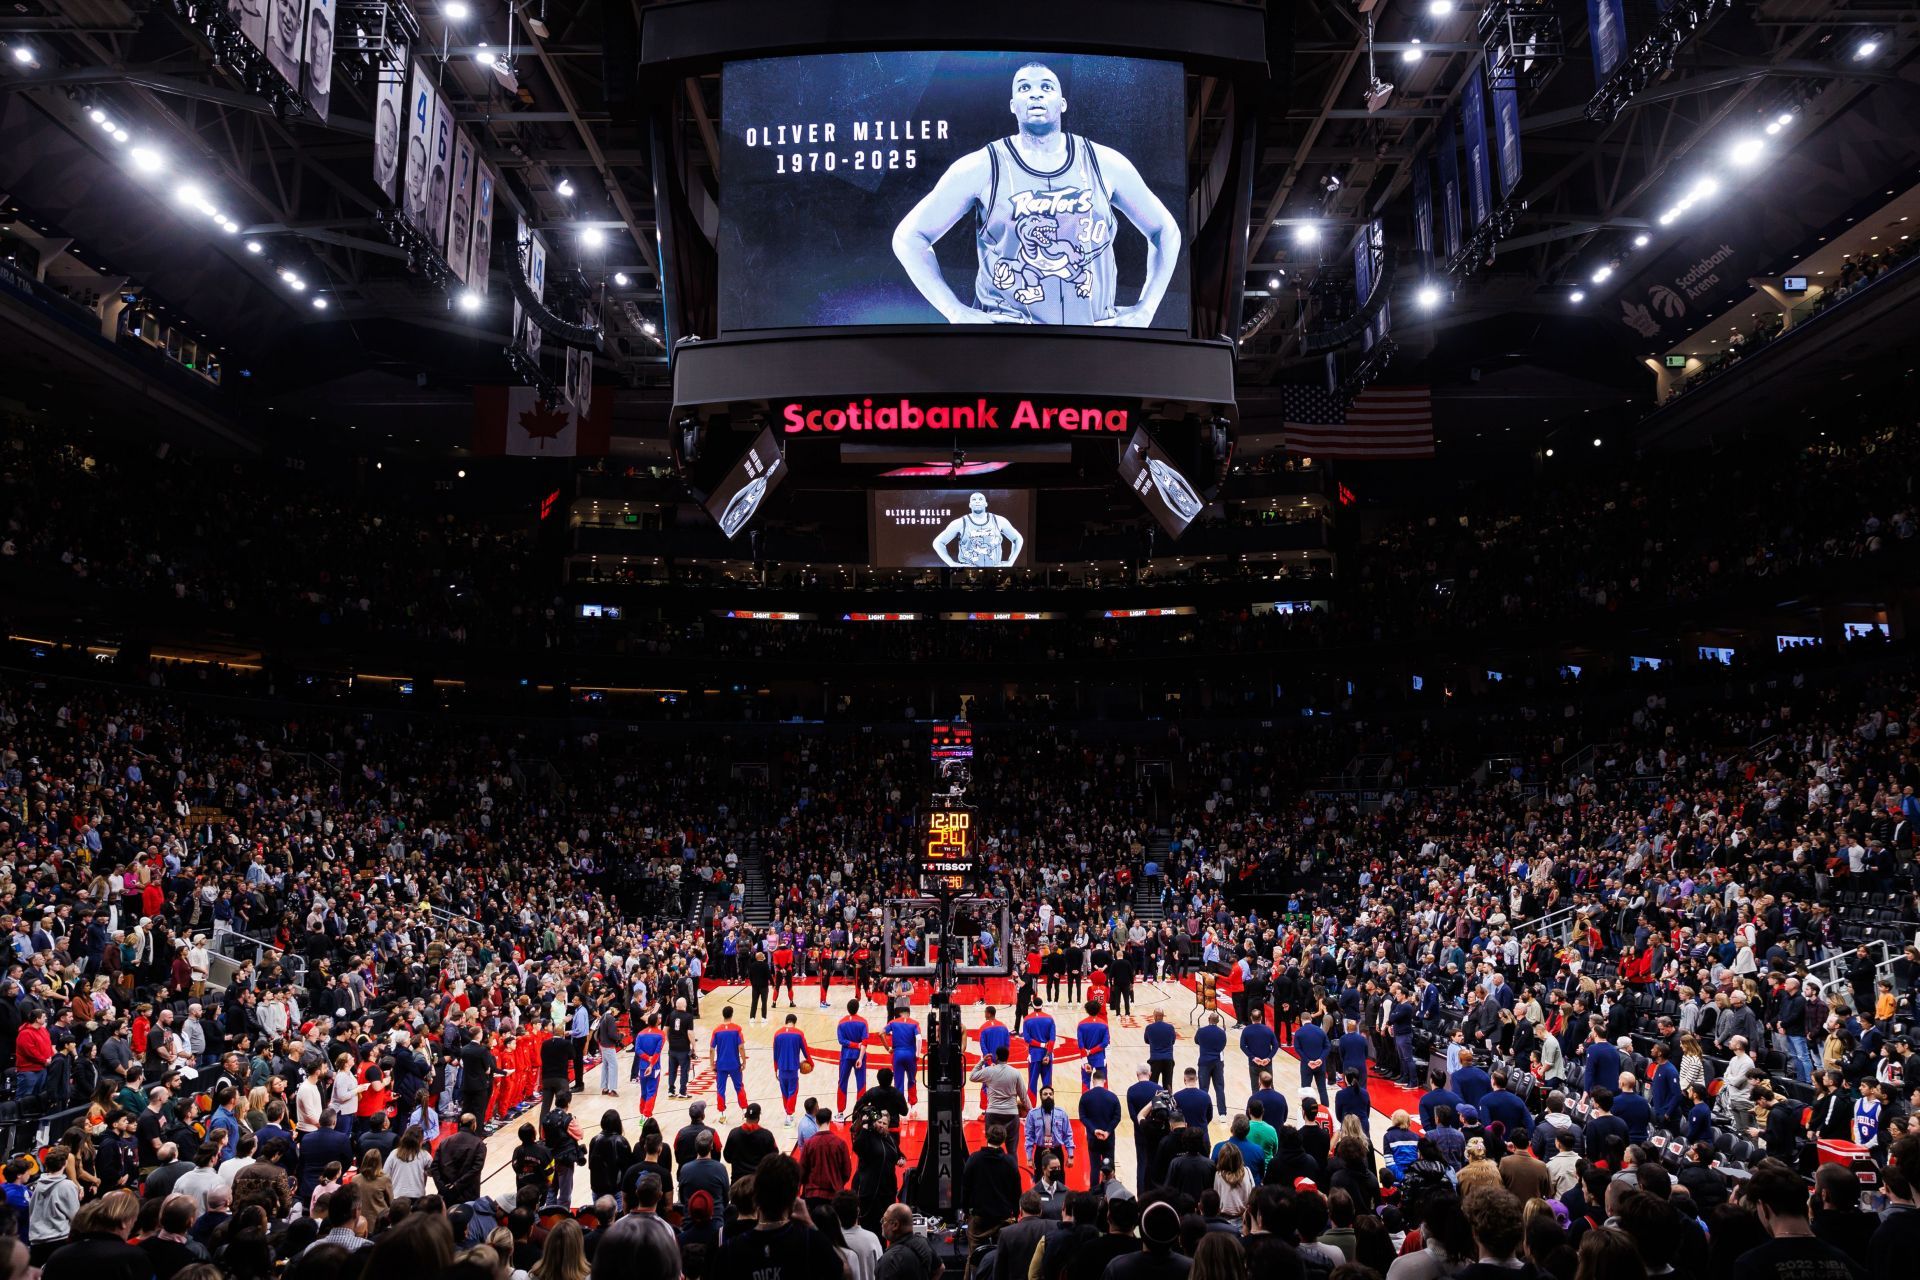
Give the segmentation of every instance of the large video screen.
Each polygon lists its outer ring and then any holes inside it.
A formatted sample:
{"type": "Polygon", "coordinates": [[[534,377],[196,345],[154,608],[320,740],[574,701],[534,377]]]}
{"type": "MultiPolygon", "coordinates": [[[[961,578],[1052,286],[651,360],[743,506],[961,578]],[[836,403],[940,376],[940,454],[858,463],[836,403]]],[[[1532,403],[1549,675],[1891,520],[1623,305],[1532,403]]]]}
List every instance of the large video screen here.
{"type": "Polygon", "coordinates": [[[1143,429],[1138,428],[1122,452],[1119,468],[1122,479],[1166,532],[1177,539],[1203,511],[1205,503],[1190,480],[1175,467],[1171,459],[1143,429]]]}
{"type": "Polygon", "coordinates": [[[1028,490],[885,490],[870,493],[870,561],[875,568],[1006,568],[1031,566],[1033,551],[1033,493],[1028,490]]]}
{"type": "Polygon", "coordinates": [[[727,538],[732,539],[748,524],[764,500],[786,478],[787,468],[778,443],[770,429],[763,429],[749,449],[729,471],[708,498],[705,507],[727,538]]]}
{"type": "Polygon", "coordinates": [[[719,275],[722,330],[889,324],[1007,323],[1188,329],[1190,302],[1185,250],[1185,72],[1178,63],[1106,56],[1008,52],[816,54],[728,63],[723,72],[719,275]]]}

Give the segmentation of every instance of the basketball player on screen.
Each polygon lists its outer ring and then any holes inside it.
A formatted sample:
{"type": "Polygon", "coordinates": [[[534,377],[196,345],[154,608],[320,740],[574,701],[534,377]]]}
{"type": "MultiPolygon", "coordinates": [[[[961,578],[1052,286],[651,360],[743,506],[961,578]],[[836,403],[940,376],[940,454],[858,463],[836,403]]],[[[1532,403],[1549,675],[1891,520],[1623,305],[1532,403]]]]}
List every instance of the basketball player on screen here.
{"type": "Polygon", "coordinates": [[[988,511],[987,499],[983,493],[977,492],[970,495],[968,512],[950,522],[932,542],[933,549],[942,562],[949,568],[977,568],[1010,567],[1016,564],[1024,544],[1024,537],[1008,519],[988,511]],[[956,551],[950,552],[947,547],[958,539],[956,551]],[[1002,557],[1003,539],[1007,546],[1007,553],[1002,557]]]}
{"type": "Polygon", "coordinates": [[[1146,184],[1131,161],[1113,149],[1061,129],[1066,104],[1057,75],[1043,63],[1027,63],[1015,72],[1009,106],[1017,125],[1015,133],[959,158],[897,226],[892,249],[921,295],[951,323],[1026,323],[1148,327],[1176,271],[1182,237],[1174,218],[1146,184]],[[933,245],[969,212],[977,213],[978,266],[973,303],[963,302],[944,281],[933,245]],[[1141,231],[1148,243],[1146,277],[1137,302],[1116,306],[1115,210],[1141,231]]]}

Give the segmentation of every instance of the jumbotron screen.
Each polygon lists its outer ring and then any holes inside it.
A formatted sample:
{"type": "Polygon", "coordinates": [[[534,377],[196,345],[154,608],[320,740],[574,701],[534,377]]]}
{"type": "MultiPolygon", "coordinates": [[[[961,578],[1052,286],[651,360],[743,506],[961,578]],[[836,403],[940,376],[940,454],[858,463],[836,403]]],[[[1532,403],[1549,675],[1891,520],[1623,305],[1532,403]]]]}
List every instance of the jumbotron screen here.
{"type": "Polygon", "coordinates": [[[723,69],[719,278],[721,328],[726,331],[880,324],[991,323],[1188,329],[1190,306],[1185,247],[1185,71],[1179,63],[1107,56],[1008,52],[887,52],[773,58],[729,63],[723,69]]]}
{"type": "Polygon", "coordinates": [[[876,568],[1016,568],[1032,565],[1034,494],[1028,490],[910,490],[886,489],[871,491],[869,508],[870,562],[876,568]]]}

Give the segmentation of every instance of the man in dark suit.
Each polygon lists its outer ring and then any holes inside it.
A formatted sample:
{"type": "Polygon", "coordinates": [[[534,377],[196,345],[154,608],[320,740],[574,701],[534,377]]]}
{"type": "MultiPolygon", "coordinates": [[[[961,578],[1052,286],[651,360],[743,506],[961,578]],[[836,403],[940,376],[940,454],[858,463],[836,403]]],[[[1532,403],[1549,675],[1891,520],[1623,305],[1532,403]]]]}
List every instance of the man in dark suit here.
{"type": "Polygon", "coordinates": [[[1621,1059],[1617,1049],[1605,1039],[1602,1033],[1595,1031],[1585,1051],[1584,1060],[1583,1090],[1591,1095],[1599,1086],[1611,1090],[1617,1088],[1622,1069],[1621,1059]]]}
{"type": "Polygon", "coordinates": [[[1346,1029],[1338,1044],[1340,1069],[1343,1074],[1358,1072],[1362,1086],[1366,1081],[1367,1075],[1369,1046],[1365,1036],[1360,1032],[1358,1021],[1350,1018],[1345,1023],[1346,1029]]]}
{"type": "Polygon", "coordinates": [[[1093,1071],[1092,1087],[1083,1094],[1079,1104],[1079,1118],[1085,1132],[1091,1170],[1097,1174],[1103,1163],[1113,1164],[1118,1126],[1121,1118],[1121,1104],[1119,1099],[1107,1086],[1107,1073],[1103,1067],[1093,1071]]]}
{"type": "Polygon", "coordinates": [[[351,1168],[354,1160],[351,1139],[345,1131],[337,1127],[338,1115],[334,1109],[328,1108],[322,1111],[316,1130],[302,1135],[299,1147],[297,1194],[301,1203],[308,1202],[326,1167],[331,1162],[338,1161],[343,1169],[351,1168]]]}
{"type": "Polygon", "coordinates": [[[1450,1106],[1457,1112],[1464,1102],[1459,1095],[1447,1087],[1445,1071],[1436,1070],[1431,1073],[1431,1088],[1421,1096],[1418,1106],[1419,1116],[1423,1131],[1431,1132],[1436,1125],[1435,1112],[1440,1106],[1450,1106]]]}
{"type": "Polygon", "coordinates": [[[1328,1060],[1331,1050],[1327,1036],[1318,1023],[1309,1021],[1302,1024],[1294,1037],[1294,1048],[1300,1059],[1303,1087],[1316,1087],[1322,1104],[1328,1102],[1328,1060]]]}
{"type": "Polygon", "coordinates": [[[471,1113],[461,1115],[457,1130],[442,1139],[434,1153],[432,1172],[443,1198],[448,1205],[466,1203],[479,1198],[486,1154],[486,1143],[479,1133],[478,1117],[471,1113]]]}

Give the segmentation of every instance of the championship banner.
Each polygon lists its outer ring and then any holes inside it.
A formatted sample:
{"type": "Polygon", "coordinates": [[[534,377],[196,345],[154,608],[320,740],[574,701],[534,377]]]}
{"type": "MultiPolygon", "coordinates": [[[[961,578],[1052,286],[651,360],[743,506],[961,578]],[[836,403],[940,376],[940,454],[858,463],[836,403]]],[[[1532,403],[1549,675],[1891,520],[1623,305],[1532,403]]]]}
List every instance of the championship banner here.
{"type": "Polygon", "coordinates": [[[1497,148],[1501,200],[1512,199],[1522,174],[1522,154],[1519,105],[1517,89],[1512,79],[1503,82],[1497,79],[1490,82],[1497,148]]]}
{"type": "Polygon", "coordinates": [[[1458,150],[1459,143],[1454,118],[1446,117],[1441,121],[1436,148],[1436,159],[1438,166],[1438,194],[1441,202],[1440,225],[1444,258],[1449,262],[1460,253],[1464,242],[1458,150]]]}
{"type": "Polygon", "coordinates": [[[614,389],[600,386],[592,391],[590,409],[584,413],[561,401],[546,406],[535,388],[523,386],[476,386],[473,451],[492,456],[547,457],[603,456],[608,452],[614,389]]]}
{"type": "Polygon", "coordinates": [[[1412,196],[1416,249],[1431,261],[1434,251],[1434,226],[1433,187],[1430,155],[1422,154],[1414,159],[1412,177],[1412,196]]]}
{"type": "Polygon", "coordinates": [[[405,114],[408,47],[404,42],[396,42],[394,46],[395,60],[393,64],[379,66],[377,97],[375,109],[375,144],[373,156],[373,175],[376,184],[391,202],[397,199],[400,154],[402,143],[402,118],[405,114]]]}
{"type": "Polygon", "coordinates": [[[1624,0],[1587,0],[1590,42],[1595,71],[1596,87],[1606,83],[1623,62],[1628,52],[1628,44],[1624,0]]]}
{"type": "Polygon", "coordinates": [[[1467,191],[1471,216],[1470,225],[1476,229],[1487,222],[1492,213],[1492,179],[1485,111],[1483,81],[1479,70],[1467,75],[1459,103],[1467,154],[1467,191]]]}
{"type": "Polygon", "coordinates": [[[314,117],[323,123],[329,118],[335,22],[335,0],[309,0],[306,21],[303,94],[314,117]]]}

